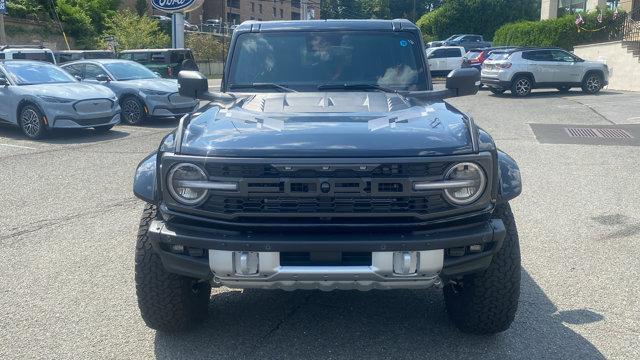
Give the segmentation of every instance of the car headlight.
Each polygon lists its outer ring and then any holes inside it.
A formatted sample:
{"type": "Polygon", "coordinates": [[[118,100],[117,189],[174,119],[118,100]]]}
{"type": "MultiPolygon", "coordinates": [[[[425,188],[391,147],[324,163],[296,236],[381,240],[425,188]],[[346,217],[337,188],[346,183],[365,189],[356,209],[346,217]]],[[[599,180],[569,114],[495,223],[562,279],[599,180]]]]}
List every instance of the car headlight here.
{"type": "Polygon", "coordinates": [[[140,91],[146,95],[151,96],[166,96],[172,93],[170,92],[162,91],[147,89],[140,89],[140,91]]]}
{"type": "Polygon", "coordinates": [[[53,103],[69,103],[74,101],[73,99],[69,99],[56,97],[52,96],[38,95],[39,96],[37,97],[46,102],[53,103]]]}
{"type": "Polygon", "coordinates": [[[486,175],[480,166],[474,163],[468,162],[465,162],[456,164],[449,168],[445,175],[445,181],[459,181],[464,186],[456,187],[449,187],[444,189],[444,193],[447,200],[453,204],[458,205],[467,205],[472,203],[478,199],[484,192],[486,185],[486,175]]]}
{"type": "Polygon", "coordinates": [[[208,191],[206,188],[189,186],[191,182],[206,182],[208,178],[204,171],[199,167],[193,164],[187,163],[179,163],[170,170],[167,177],[167,187],[172,197],[177,201],[186,205],[195,205],[203,201],[206,196],[208,191]]]}

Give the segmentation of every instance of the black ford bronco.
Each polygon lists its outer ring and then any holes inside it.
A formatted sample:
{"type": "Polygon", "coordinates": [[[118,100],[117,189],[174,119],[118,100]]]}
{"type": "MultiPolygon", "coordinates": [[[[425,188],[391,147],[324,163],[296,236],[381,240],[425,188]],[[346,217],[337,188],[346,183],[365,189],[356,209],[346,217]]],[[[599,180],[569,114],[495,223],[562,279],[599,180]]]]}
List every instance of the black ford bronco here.
{"type": "Polygon", "coordinates": [[[194,70],[179,73],[180,94],[208,101],[208,105],[183,118],[176,130],[164,137],[158,149],[140,163],[135,176],[134,193],[147,203],[139,227],[135,261],[135,278],[140,314],[149,327],[163,331],[180,331],[205,319],[212,287],[298,290],[443,288],[447,311],[455,325],[466,333],[494,333],[506,330],[515,317],[520,289],[520,256],[517,230],[508,201],[521,193],[520,171],[514,160],[496,148],[492,138],[466,115],[442,100],[448,97],[472,95],[478,91],[479,72],[471,68],[453,70],[446,79],[446,88],[433,90],[419,29],[407,20],[245,22],[234,31],[220,92],[210,92],[206,78],[194,70]]]}

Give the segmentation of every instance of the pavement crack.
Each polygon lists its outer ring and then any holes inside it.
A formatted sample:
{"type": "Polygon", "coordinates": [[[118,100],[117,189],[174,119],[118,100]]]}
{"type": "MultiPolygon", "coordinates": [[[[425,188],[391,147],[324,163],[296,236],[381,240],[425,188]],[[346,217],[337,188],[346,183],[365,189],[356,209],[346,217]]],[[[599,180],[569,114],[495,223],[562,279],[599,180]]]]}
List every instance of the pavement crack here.
{"type": "MultiPolygon", "coordinates": [[[[60,217],[59,218],[42,220],[38,221],[28,228],[18,230],[5,235],[0,236],[0,243],[3,243],[7,240],[15,239],[13,241],[9,241],[8,245],[14,245],[18,243],[17,238],[23,235],[33,233],[47,228],[52,227],[64,222],[76,220],[85,217],[104,213],[119,207],[136,203],[137,199],[134,197],[113,203],[94,210],[81,212],[60,217]]],[[[19,228],[14,228],[11,230],[15,230],[19,228]]]]}
{"type": "Polygon", "coordinates": [[[616,123],[609,119],[594,108],[588,104],[579,101],[568,97],[563,98],[567,100],[578,104],[583,106],[587,108],[602,119],[611,124],[616,125],[618,125],[616,123]]]}

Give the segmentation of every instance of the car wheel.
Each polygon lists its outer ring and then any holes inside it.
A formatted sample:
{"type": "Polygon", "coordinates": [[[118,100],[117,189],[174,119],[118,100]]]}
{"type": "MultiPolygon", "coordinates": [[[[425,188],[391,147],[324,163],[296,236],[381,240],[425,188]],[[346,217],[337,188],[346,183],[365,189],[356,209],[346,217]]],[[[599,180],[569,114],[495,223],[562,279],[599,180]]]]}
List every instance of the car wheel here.
{"type": "Polygon", "coordinates": [[[443,290],[446,308],[449,316],[458,329],[465,333],[484,334],[493,334],[507,330],[513,321],[517,310],[520,291],[521,273],[521,261],[518,235],[514,219],[509,204],[497,206],[493,216],[502,220],[506,229],[506,235],[501,247],[494,256],[491,263],[487,269],[479,273],[467,275],[457,282],[446,285],[443,290]]]}
{"type": "Polygon", "coordinates": [[[114,126],[115,125],[105,125],[103,126],[98,126],[94,127],[94,130],[99,133],[105,133],[111,130],[114,126]]]}
{"type": "Polygon", "coordinates": [[[532,82],[530,78],[526,76],[519,76],[514,79],[512,83],[511,91],[513,95],[520,97],[524,97],[530,94],[532,89],[532,82]]]}
{"type": "Polygon", "coordinates": [[[157,211],[155,205],[147,204],[143,212],[139,226],[135,256],[135,279],[138,304],[142,318],[149,327],[156,330],[167,332],[183,331],[193,327],[203,321],[207,316],[211,290],[209,282],[167,272],[163,265],[160,257],[152,247],[151,241],[148,236],[148,231],[151,223],[157,216],[157,211]]]}
{"type": "Polygon", "coordinates": [[[569,90],[572,88],[569,86],[561,86],[557,88],[559,91],[564,93],[569,92],[569,90]]]}
{"type": "Polygon", "coordinates": [[[46,134],[47,129],[45,124],[43,115],[38,108],[33,105],[25,105],[20,112],[19,121],[19,125],[24,135],[31,139],[39,139],[43,138],[46,134]]]}
{"type": "Polygon", "coordinates": [[[507,90],[491,87],[489,87],[489,88],[492,93],[496,95],[500,95],[504,93],[507,90]]]}
{"type": "Polygon", "coordinates": [[[144,121],[145,117],[145,111],[144,106],[140,100],[131,96],[124,99],[121,104],[121,118],[124,123],[131,125],[136,125],[140,124],[144,121]]]}
{"type": "Polygon", "coordinates": [[[597,73],[589,73],[583,81],[582,88],[583,92],[590,94],[594,94],[600,91],[603,85],[603,83],[601,75],[597,73]]]}

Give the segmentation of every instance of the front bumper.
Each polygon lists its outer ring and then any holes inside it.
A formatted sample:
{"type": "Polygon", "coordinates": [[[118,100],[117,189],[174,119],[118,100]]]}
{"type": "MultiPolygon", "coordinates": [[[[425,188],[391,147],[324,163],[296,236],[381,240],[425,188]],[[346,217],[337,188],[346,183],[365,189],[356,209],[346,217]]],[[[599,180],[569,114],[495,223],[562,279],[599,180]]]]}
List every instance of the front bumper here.
{"type": "Polygon", "coordinates": [[[307,233],[239,232],[166,223],[162,220],[154,220],[151,224],[148,235],[155,250],[160,256],[167,271],[195,278],[210,279],[230,287],[301,289],[379,289],[428,287],[438,282],[440,278],[452,278],[486,269],[495,253],[501,247],[505,234],[504,224],[497,218],[476,223],[429,230],[406,232],[379,232],[368,234],[357,232],[319,232],[307,233]],[[369,266],[283,266],[280,262],[280,254],[291,252],[325,253],[330,252],[370,252],[372,261],[369,266]],[[391,269],[394,252],[406,252],[419,253],[420,264],[412,275],[395,275],[391,269]],[[258,255],[260,265],[257,273],[248,277],[234,272],[234,261],[236,253],[253,253],[258,255]],[[481,251],[471,252],[467,250],[473,245],[480,245],[481,251]],[[172,249],[175,244],[185,252],[176,253],[172,249]],[[456,250],[458,255],[452,256],[452,250],[456,250]]]}
{"type": "Polygon", "coordinates": [[[170,117],[181,116],[193,112],[198,104],[198,101],[181,97],[174,94],[167,96],[146,96],[145,101],[148,111],[148,115],[156,117],[170,117]]]}

